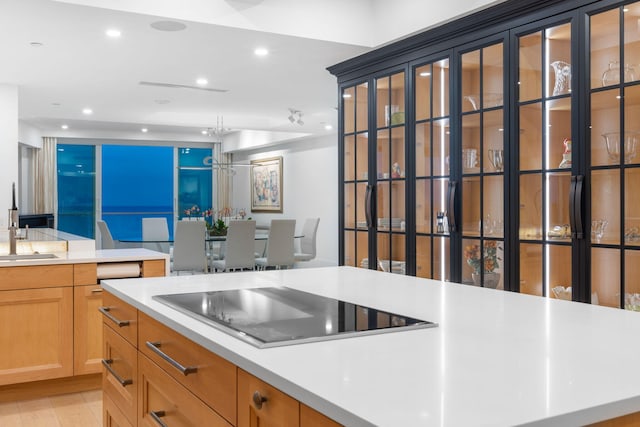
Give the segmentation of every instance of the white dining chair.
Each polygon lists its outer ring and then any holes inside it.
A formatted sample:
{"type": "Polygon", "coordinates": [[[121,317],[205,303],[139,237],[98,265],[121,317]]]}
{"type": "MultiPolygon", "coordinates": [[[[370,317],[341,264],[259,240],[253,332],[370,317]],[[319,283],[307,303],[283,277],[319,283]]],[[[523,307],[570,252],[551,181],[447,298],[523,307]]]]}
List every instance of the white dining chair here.
{"type": "Polygon", "coordinates": [[[204,222],[194,221],[179,221],[176,225],[173,253],[173,259],[171,271],[177,274],[182,271],[199,272],[207,272],[207,259],[205,245],[206,226],[204,222]]]}
{"type": "Polygon", "coordinates": [[[254,245],[256,226],[256,222],[252,220],[229,221],[226,239],[224,246],[224,258],[211,261],[212,271],[223,271],[249,269],[253,270],[255,268],[254,245]]]}
{"type": "Polygon", "coordinates": [[[302,233],[303,235],[300,239],[300,252],[295,252],[294,257],[295,261],[310,261],[316,257],[316,236],[320,218],[307,218],[303,226],[302,233]]]}
{"type": "Polygon", "coordinates": [[[102,220],[97,220],[97,225],[100,233],[101,241],[101,249],[116,249],[116,242],[113,238],[106,222],[102,220]]]}
{"type": "Polygon", "coordinates": [[[258,268],[264,270],[268,267],[273,267],[277,269],[293,267],[294,261],[294,254],[295,220],[279,219],[272,220],[266,245],[266,256],[255,259],[255,263],[258,268]]]}
{"type": "Polygon", "coordinates": [[[143,243],[143,247],[148,249],[170,254],[169,233],[168,224],[166,218],[163,217],[155,218],[142,218],[142,237],[143,243]]]}

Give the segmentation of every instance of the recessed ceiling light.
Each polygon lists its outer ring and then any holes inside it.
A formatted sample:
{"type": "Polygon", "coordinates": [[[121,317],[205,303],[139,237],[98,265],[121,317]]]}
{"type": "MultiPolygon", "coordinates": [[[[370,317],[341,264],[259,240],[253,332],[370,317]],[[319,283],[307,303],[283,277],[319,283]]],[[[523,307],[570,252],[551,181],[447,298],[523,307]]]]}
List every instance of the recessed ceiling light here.
{"type": "Polygon", "coordinates": [[[426,77],[431,75],[431,73],[429,72],[421,72],[419,75],[422,77],[426,77]]]}
{"type": "Polygon", "coordinates": [[[68,129],[68,125],[64,124],[62,126],[61,124],[61,128],[64,130],[67,130],[68,129]]]}
{"type": "Polygon", "coordinates": [[[37,42],[33,41],[35,42],[30,42],[30,46],[35,47],[39,47],[43,46],[43,43],[39,42],[37,42]]]}
{"type": "Polygon", "coordinates": [[[258,56],[264,56],[268,55],[269,51],[265,48],[257,48],[254,50],[254,54],[258,56]]]}
{"type": "Polygon", "coordinates": [[[198,78],[196,81],[197,84],[203,86],[208,84],[208,80],[205,78],[198,78]]]}
{"type": "Polygon", "coordinates": [[[148,129],[147,128],[143,128],[142,127],[141,132],[146,133],[148,132],[148,129]]]}
{"type": "Polygon", "coordinates": [[[82,113],[86,115],[90,115],[93,114],[93,110],[90,108],[84,108],[82,111],[82,113]]]}
{"type": "Polygon", "coordinates": [[[180,31],[185,30],[187,26],[181,22],[173,21],[157,21],[150,24],[151,27],[159,31],[170,31],[168,32],[176,31],[180,31]]]}
{"type": "Polygon", "coordinates": [[[111,29],[106,30],[106,35],[111,38],[119,38],[122,34],[120,30],[113,28],[111,29]]]}
{"type": "Polygon", "coordinates": [[[201,133],[203,135],[207,135],[208,133],[208,131],[206,130],[202,130],[201,133]]]}
{"type": "Polygon", "coordinates": [[[326,129],[324,130],[332,130],[333,128],[333,126],[329,124],[325,124],[324,128],[326,129]]]}

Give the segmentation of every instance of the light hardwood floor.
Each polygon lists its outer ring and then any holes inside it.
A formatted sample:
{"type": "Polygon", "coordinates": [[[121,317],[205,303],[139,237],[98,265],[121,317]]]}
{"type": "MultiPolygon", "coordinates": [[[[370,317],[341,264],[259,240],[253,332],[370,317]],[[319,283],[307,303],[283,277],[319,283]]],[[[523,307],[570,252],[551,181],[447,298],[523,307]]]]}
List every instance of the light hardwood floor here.
{"type": "Polygon", "coordinates": [[[13,427],[102,427],[102,390],[97,390],[48,397],[39,399],[0,403],[0,426],[13,427]]]}

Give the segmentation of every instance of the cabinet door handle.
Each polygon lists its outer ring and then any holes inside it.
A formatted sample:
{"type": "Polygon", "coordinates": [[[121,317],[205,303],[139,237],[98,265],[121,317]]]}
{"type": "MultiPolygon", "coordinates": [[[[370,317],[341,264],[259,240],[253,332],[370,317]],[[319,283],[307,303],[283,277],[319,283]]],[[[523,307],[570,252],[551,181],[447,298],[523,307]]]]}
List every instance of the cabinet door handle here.
{"type": "Polygon", "coordinates": [[[110,312],[111,308],[109,307],[99,307],[99,311],[118,326],[119,327],[129,326],[130,322],[126,320],[120,320],[113,316],[110,312]]]}
{"type": "Polygon", "coordinates": [[[365,212],[367,228],[371,228],[373,226],[372,219],[372,205],[374,193],[374,185],[367,185],[366,189],[365,198],[365,212]]]}
{"type": "Polygon", "coordinates": [[[575,239],[577,234],[576,229],[576,219],[575,217],[576,213],[575,208],[576,210],[575,201],[576,190],[577,176],[571,176],[571,180],[569,196],[569,216],[571,232],[571,237],[575,239]]]}
{"type": "Polygon", "coordinates": [[[193,373],[197,373],[197,367],[186,367],[181,364],[162,351],[159,347],[161,347],[161,342],[154,342],[146,341],[146,346],[168,363],[179,371],[186,376],[193,373]]]}
{"type": "Polygon", "coordinates": [[[253,395],[252,398],[254,404],[256,408],[256,409],[260,410],[265,402],[267,402],[268,399],[262,395],[259,391],[256,390],[253,395]]]}
{"type": "Polygon", "coordinates": [[[102,359],[102,364],[116,380],[124,387],[133,384],[133,380],[131,379],[126,379],[122,378],[119,374],[117,374],[111,365],[113,364],[113,359],[102,359]]]}
{"type": "Polygon", "coordinates": [[[576,178],[575,211],[574,209],[575,216],[576,228],[576,239],[584,239],[584,228],[583,213],[582,204],[584,181],[584,176],[579,174],[576,178]]]}
{"type": "Polygon", "coordinates": [[[151,417],[159,426],[164,427],[169,427],[160,419],[166,415],[165,411],[150,411],[149,414],[151,417]]]}
{"type": "Polygon", "coordinates": [[[584,239],[584,226],[582,205],[584,185],[584,175],[578,175],[576,176],[571,176],[571,184],[569,196],[570,203],[569,208],[571,235],[573,239],[584,239]]]}
{"type": "Polygon", "coordinates": [[[456,232],[456,222],[455,201],[456,197],[457,181],[450,181],[448,187],[448,197],[447,210],[446,214],[449,227],[449,232],[456,232]]]}

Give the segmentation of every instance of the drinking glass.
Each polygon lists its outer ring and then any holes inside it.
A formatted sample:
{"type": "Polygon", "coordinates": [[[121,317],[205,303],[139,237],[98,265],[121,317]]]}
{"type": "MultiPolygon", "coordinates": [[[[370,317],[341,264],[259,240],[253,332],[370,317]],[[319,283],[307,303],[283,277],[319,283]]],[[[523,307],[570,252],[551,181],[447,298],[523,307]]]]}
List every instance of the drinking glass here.
{"type": "Polygon", "coordinates": [[[504,167],[504,151],[501,149],[489,149],[488,152],[489,160],[491,164],[496,172],[502,172],[504,167]]]}
{"type": "Polygon", "coordinates": [[[608,226],[608,221],[604,219],[597,219],[592,221],[592,228],[591,232],[592,236],[596,243],[599,243],[604,235],[607,224],[608,226]]]}

